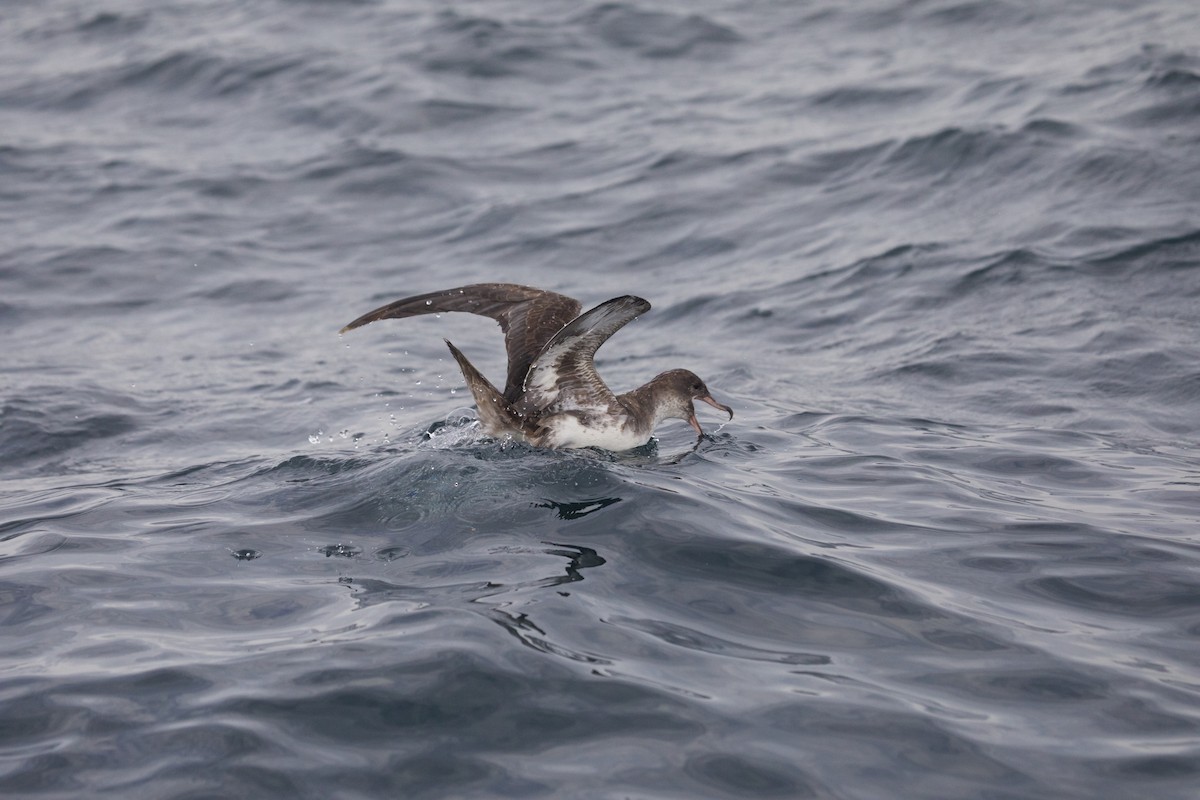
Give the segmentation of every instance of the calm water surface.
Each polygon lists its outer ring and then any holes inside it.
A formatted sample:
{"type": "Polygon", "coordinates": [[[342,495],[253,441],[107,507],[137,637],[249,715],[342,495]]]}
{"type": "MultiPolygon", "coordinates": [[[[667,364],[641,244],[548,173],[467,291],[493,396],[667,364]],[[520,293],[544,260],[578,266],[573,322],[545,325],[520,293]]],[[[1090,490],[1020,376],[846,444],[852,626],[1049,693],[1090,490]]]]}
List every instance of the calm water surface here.
{"type": "Polygon", "coordinates": [[[13,0],[0,9],[0,775],[5,798],[1060,798],[1195,798],[1200,780],[1200,10],[1185,2],[709,1],[690,3],[13,0]],[[699,444],[680,421],[635,453],[545,452],[483,438],[444,336],[494,378],[503,374],[502,339],[491,321],[461,315],[383,322],[339,338],[339,327],[374,306],[408,294],[496,279],[556,289],[590,304],[631,292],[655,305],[601,350],[600,371],[621,391],[673,366],[696,370],[737,417],[699,411],[708,434],[699,444]]]}

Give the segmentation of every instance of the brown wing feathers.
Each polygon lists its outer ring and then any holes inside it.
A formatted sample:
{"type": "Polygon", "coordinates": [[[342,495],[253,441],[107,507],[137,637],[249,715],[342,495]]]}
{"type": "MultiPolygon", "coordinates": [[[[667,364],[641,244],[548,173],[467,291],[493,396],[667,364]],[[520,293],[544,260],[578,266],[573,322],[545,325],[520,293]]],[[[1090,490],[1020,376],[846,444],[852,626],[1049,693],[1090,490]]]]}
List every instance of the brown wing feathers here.
{"type": "Polygon", "coordinates": [[[550,339],[579,313],[581,307],[578,301],[566,296],[514,284],[475,284],[401,299],[376,309],[358,318],[343,328],[342,333],[381,319],[404,318],[434,313],[466,312],[488,317],[497,321],[505,335],[508,366],[504,397],[510,403],[518,399],[530,365],[550,339]]]}
{"type": "Polygon", "coordinates": [[[524,385],[525,391],[518,408],[521,413],[532,414],[563,404],[585,406],[613,405],[615,397],[596,371],[593,360],[598,348],[619,329],[650,308],[650,303],[642,298],[627,295],[606,301],[574,319],[547,341],[529,369],[524,385]]]}

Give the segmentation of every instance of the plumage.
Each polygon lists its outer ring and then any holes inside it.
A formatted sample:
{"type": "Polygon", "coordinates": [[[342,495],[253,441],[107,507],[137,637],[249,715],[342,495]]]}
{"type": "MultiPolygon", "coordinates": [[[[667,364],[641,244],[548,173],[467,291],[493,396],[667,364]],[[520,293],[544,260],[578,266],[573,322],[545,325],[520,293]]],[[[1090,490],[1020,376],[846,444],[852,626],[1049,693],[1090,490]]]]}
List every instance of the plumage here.
{"type": "Polygon", "coordinates": [[[544,343],[580,313],[581,305],[577,300],[555,293],[513,284],[476,284],[402,299],[366,313],[341,329],[343,333],[374,321],[456,311],[473,313],[496,320],[505,335],[508,369],[504,395],[511,403],[517,399],[530,364],[539,353],[544,343]]]}
{"type": "Polygon", "coordinates": [[[363,315],[343,328],[342,333],[378,320],[456,311],[470,312],[497,320],[505,335],[508,369],[503,393],[485,378],[451,342],[446,341],[478,406],[481,425],[492,436],[518,436],[537,446],[556,448],[598,447],[618,452],[645,444],[658,424],[668,418],[684,419],[702,436],[692,400],[700,400],[733,416],[732,409],[716,402],[696,374],[679,369],[661,373],[646,384],[620,396],[613,393],[595,370],[594,357],[600,346],[619,329],[652,307],[645,299],[629,295],[613,298],[580,315],[581,303],[563,295],[514,284],[477,284],[401,299],[363,315]]]}

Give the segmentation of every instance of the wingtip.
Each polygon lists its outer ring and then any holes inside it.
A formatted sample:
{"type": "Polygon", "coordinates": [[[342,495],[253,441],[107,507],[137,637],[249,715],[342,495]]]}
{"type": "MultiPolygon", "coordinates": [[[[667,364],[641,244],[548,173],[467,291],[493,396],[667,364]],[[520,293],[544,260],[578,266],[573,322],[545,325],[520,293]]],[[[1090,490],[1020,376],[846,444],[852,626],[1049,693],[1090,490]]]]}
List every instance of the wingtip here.
{"type": "Polygon", "coordinates": [[[636,307],[641,315],[650,310],[652,304],[642,297],[631,295],[627,295],[622,298],[632,307],[636,307]]]}

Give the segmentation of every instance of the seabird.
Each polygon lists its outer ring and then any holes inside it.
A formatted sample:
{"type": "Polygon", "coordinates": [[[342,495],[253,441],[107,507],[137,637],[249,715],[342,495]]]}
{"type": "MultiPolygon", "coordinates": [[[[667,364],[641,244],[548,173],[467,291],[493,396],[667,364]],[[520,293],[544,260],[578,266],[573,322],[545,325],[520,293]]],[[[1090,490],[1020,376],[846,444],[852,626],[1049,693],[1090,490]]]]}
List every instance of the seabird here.
{"type": "Polygon", "coordinates": [[[700,400],[733,416],[732,409],[714,400],[701,378],[686,369],[665,371],[636,389],[617,396],[597,374],[593,358],[599,347],[620,328],[651,308],[649,301],[630,295],[610,299],[582,314],[579,301],[563,295],[522,285],[493,283],[472,285],[400,299],[369,312],[343,327],[341,333],[381,320],[447,312],[467,312],[496,319],[505,335],[508,367],[504,392],[497,390],[449,340],[445,340],[474,397],[483,429],[491,436],[521,438],[537,446],[549,448],[599,448],[612,451],[628,450],[645,444],[661,421],[675,418],[685,420],[703,437],[703,431],[695,415],[693,400],[700,400]]]}

